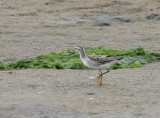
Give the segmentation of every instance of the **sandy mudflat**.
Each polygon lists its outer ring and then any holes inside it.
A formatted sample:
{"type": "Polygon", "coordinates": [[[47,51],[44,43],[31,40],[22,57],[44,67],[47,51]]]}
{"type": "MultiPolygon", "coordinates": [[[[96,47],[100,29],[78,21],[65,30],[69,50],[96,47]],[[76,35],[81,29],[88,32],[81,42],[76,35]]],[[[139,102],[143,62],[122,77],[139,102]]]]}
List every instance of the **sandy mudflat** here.
{"type": "MultiPolygon", "coordinates": [[[[47,0],[0,0],[0,61],[6,63],[20,59],[35,57],[41,54],[46,54],[53,51],[59,51],[65,49],[72,48],[78,45],[85,46],[104,46],[105,48],[120,49],[128,49],[140,47],[152,51],[160,52],[160,0],[124,0],[120,1],[112,0],[47,0]]],[[[43,69],[35,69],[4,71],[0,71],[0,118],[84,118],[138,118],[158,118],[160,114],[160,62],[148,64],[143,67],[131,69],[122,69],[114,70],[104,76],[104,86],[97,86],[96,79],[99,71],[93,70],[65,70],[43,69]]]]}

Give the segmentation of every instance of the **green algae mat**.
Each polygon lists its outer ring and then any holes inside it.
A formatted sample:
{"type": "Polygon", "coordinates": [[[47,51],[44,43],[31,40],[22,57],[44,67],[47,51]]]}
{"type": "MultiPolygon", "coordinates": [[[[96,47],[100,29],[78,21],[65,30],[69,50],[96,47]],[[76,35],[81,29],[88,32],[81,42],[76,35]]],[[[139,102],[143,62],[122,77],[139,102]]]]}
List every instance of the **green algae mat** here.
{"type": "MultiPolygon", "coordinates": [[[[80,60],[78,52],[72,55],[68,55],[74,51],[74,49],[67,49],[69,50],[65,50],[58,52],[52,52],[48,54],[44,55],[41,55],[35,58],[31,58],[22,60],[20,60],[6,64],[4,65],[1,61],[0,64],[0,70],[20,69],[37,68],[44,68],[63,69],[88,69],[88,68],[84,66],[80,60]]],[[[156,62],[160,60],[160,53],[153,52],[147,51],[142,48],[131,49],[127,50],[121,50],[105,49],[104,47],[100,46],[98,47],[85,47],[86,52],[87,54],[96,55],[106,55],[109,57],[114,57],[119,56],[124,58],[118,63],[114,65],[113,65],[111,69],[125,68],[129,68],[140,67],[147,63],[156,62]]]]}

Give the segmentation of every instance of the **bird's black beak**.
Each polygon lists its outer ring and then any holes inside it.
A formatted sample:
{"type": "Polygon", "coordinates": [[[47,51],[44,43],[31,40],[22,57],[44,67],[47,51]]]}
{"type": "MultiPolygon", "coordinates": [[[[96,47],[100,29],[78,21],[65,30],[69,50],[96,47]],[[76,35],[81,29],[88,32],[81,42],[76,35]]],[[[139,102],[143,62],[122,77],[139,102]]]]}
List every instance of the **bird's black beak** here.
{"type": "Polygon", "coordinates": [[[74,54],[75,52],[75,51],[71,53],[70,52],[69,56],[74,54]]]}

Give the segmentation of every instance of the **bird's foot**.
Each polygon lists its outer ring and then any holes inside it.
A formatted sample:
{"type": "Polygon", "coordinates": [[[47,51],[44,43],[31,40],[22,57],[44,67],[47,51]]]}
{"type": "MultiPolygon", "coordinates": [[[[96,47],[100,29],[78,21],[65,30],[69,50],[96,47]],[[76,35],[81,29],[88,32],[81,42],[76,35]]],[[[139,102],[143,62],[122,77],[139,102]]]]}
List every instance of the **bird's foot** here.
{"type": "Polygon", "coordinates": [[[99,83],[100,79],[99,75],[96,80],[97,83],[99,83]]]}
{"type": "Polygon", "coordinates": [[[99,82],[99,86],[103,85],[102,84],[102,78],[103,74],[100,74],[97,78],[97,82],[99,82]]]}
{"type": "Polygon", "coordinates": [[[99,74],[99,76],[97,78],[97,82],[101,81],[100,80],[101,74],[99,74]]]}

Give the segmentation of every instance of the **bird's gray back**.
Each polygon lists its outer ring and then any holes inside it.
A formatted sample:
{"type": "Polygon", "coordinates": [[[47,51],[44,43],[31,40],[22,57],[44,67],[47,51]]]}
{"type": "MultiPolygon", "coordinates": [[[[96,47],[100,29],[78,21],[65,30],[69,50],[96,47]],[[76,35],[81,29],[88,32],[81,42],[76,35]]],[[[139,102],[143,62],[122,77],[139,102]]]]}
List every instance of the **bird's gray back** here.
{"type": "Polygon", "coordinates": [[[92,61],[96,63],[97,65],[100,64],[98,65],[102,64],[109,63],[115,60],[116,60],[116,58],[110,57],[99,55],[88,55],[88,58],[92,61]]]}

